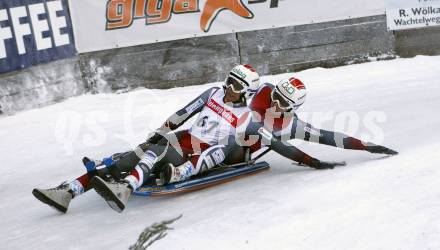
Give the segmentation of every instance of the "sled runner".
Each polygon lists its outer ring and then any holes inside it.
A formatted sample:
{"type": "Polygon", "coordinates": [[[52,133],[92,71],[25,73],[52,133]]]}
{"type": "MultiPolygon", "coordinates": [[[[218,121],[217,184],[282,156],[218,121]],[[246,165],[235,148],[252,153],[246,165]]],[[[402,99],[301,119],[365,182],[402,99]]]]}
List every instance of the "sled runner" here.
{"type": "Polygon", "coordinates": [[[177,183],[168,184],[163,186],[159,185],[143,186],[136,190],[133,194],[139,196],[160,196],[188,192],[205,188],[227,182],[264,171],[269,169],[269,164],[263,161],[262,162],[247,164],[246,163],[234,166],[224,167],[219,168],[211,172],[206,176],[195,178],[185,181],[177,183]]]}
{"type": "Polygon", "coordinates": [[[215,168],[205,175],[201,177],[195,177],[189,180],[177,183],[174,183],[166,185],[159,185],[155,184],[151,185],[145,185],[137,189],[133,194],[139,196],[159,196],[175,194],[193,191],[209,187],[231,181],[264,171],[269,169],[270,167],[268,163],[264,161],[260,162],[255,162],[271,150],[269,148],[265,148],[264,150],[251,160],[247,162],[233,165],[215,168]]]}

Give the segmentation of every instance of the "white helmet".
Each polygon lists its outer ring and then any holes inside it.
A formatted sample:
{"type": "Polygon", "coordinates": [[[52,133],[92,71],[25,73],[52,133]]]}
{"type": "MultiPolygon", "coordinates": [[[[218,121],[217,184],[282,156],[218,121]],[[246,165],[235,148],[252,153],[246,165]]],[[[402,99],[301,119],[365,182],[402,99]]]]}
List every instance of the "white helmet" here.
{"type": "Polygon", "coordinates": [[[230,72],[223,85],[225,89],[231,87],[234,92],[239,93],[244,93],[245,98],[249,98],[257,92],[260,83],[259,79],[259,75],[254,68],[250,65],[246,64],[247,65],[238,65],[233,68],[230,72]]]}
{"type": "Polygon", "coordinates": [[[271,98],[273,102],[277,102],[279,107],[287,110],[294,111],[298,109],[305,101],[306,93],[306,89],[304,84],[298,79],[291,77],[293,78],[287,78],[282,80],[278,83],[274,89],[271,94],[271,98]]]}

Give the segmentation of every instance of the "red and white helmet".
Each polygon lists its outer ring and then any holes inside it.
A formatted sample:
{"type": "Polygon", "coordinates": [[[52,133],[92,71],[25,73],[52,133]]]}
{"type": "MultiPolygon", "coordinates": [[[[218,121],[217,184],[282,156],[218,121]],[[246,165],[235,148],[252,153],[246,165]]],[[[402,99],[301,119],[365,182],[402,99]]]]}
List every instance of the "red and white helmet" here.
{"type": "Polygon", "coordinates": [[[278,83],[274,89],[271,94],[271,98],[273,102],[277,102],[278,106],[283,109],[294,111],[298,109],[305,101],[306,95],[306,89],[304,84],[298,79],[293,77],[289,78],[285,78],[278,83]]]}
{"type": "Polygon", "coordinates": [[[259,79],[259,75],[254,68],[250,65],[246,64],[247,65],[238,65],[233,68],[230,72],[224,83],[224,89],[231,87],[235,93],[245,93],[245,98],[249,98],[256,93],[259,87],[260,83],[259,79]]]}

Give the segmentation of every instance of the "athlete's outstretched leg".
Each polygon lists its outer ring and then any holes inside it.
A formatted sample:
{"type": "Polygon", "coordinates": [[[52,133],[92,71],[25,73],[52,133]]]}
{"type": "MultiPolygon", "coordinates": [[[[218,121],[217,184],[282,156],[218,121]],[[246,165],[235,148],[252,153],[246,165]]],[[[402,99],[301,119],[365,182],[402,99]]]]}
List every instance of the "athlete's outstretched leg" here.
{"type": "MultiPolygon", "coordinates": [[[[121,212],[124,210],[130,196],[132,192],[150,180],[154,173],[161,169],[162,165],[168,162],[172,162],[176,164],[180,164],[184,162],[186,156],[183,154],[179,154],[179,149],[175,147],[168,142],[164,145],[153,145],[145,152],[136,166],[130,173],[130,174],[120,181],[108,182],[97,176],[94,177],[91,184],[98,193],[106,200],[110,207],[116,211],[121,212]]],[[[188,132],[183,132],[177,135],[183,135],[188,132]]]]}
{"type": "MultiPolygon", "coordinates": [[[[128,173],[134,169],[139,162],[141,158],[151,145],[148,143],[144,143],[139,145],[136,149],[123,153],[119,153],[103,159],[101,162],[91,160],[86,157],[82,160],[88,172],[80,176],[69,182],[65,182],[54,188],[45,189],[35,188],[32,193],[36,198],[44,203],[49,205],[62,212],[67,212],[70,203],[72,199],[81,195],[91,189],[90,180],[96,175],[104,177],[110,174],[115,178],[120,178],[121,173],[128,173]],[[97,169],[97,165],[106,165],[104,167],[97,169]]],[[[166,139],[157,141],[157,145],[161,145],[166,144],[166,139]]]]}

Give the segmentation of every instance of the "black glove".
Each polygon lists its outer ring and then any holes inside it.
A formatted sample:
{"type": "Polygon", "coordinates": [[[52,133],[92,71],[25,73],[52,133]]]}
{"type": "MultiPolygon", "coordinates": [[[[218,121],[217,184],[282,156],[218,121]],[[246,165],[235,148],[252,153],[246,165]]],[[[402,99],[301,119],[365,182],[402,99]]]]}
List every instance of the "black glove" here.
{"type": "Polygon", "coordinates": [[[149,135],[149,136],[146,141],[149,144],[156,144],[163,138],[165,138],[157,131],[153,132],[149,135]]]}
{"type": "Polygon", "coordinates": [[[148,138],[147,138],[145,142],[144,142],[137,146],[143,151],[145,152],[150,146],[156,144],[163,138],[164,138],[161,134],[156,131],[151,133],[150,133],[148,138]]]}
{"type": "Polygon", "coordinates": [[[383,146],[377,145],[373,146],[366,146],[366,151],[367,151],[371,153],[383,154],[392,155],[397,155],[398,153],[398,152],[383,146]]]}
{"type": "Polygon", "coordinates": [[[312,159],[310,164],[309,166],[313,168],[322,170],[323,169],[332,169],[337,166],[344,166],[347,164],[344,162],[329,162],[321,161],[317,159],[312,159]]]}

